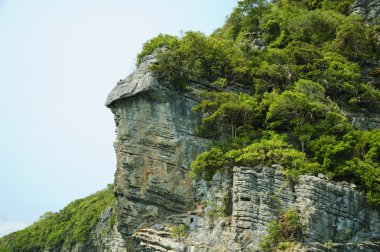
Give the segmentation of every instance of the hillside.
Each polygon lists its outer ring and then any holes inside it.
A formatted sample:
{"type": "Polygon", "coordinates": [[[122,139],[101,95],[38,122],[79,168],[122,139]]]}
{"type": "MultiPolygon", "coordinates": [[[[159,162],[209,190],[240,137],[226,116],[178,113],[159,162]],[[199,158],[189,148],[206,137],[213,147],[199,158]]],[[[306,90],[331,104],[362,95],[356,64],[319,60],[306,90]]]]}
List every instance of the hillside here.
{"type": "Polygon", "coordinates": [[[76,251],[87,251],[92,250],[97,247],[106,246],[107,241],[106,237],[113,232],[113,226],[116,218],[113,210],[114,204],[113,186],[109,184],[108,188],[93,194],[85,198],[73,201],[57,213],[48,212],[41,216],[39,220],[34,223],[30,226],[24,229],[5,236],[0,239],[0,251],[4,252],[11,251],[72,251],[76,248],[76,251]],[[103,238],[95,242],[93,240],[101,237],[103,238]]]}
{"type": "Polygon", "coordinates": [[[254,0],[242,0],[228,17],[224,25],[209,36],[192,30],[179,36],[162,34],[146,42],[137,58],[137,69],[129,76],[119,81],[107,98],[106,105],[114,115],[116,126],[116,139],[114,144],[117,160],[114,186],[81,200],[74,201],[58,213],[47,213],[31,226],[0,239],[0,251],[184,251],[200,252],[223,251],[331,251],[338,252],[363,251],[374,252],[380,250],[380,7],[378,0],[278,0],[274,1],[254,0]]]}

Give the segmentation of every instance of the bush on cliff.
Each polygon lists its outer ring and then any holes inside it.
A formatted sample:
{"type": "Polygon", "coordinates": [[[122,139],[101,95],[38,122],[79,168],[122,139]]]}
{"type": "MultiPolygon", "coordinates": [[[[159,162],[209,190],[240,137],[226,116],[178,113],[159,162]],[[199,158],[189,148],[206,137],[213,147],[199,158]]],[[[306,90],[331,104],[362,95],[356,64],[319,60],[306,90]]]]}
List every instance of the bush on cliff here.
{"type": "Polygon", "coordinates": [[[260,243],[260,248],[265,252],[277,251],[277,249],[282,250],[286,250],[291,246],[291,242],[302,242],[302,238],[304,226],[301,222],[301,218],[296,210],[290,208],[280,214],[279,220],[274,220],[269,223],[269,227],[268,234],[260,243]]]}

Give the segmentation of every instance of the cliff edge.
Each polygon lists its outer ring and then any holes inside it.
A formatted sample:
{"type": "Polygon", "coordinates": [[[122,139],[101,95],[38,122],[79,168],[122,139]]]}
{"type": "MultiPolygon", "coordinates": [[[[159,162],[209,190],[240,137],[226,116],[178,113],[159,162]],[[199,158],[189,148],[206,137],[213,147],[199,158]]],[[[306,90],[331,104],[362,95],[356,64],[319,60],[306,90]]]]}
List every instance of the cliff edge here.
{"type": "Polygon", "coordinates": [[[155,62],[154,57],[150,56],[143,61],[135,72],[117,84],[108,97],[106,104],[115,115],[116,131],[117,136],[114,145],[117,157],[117,169],[115,175],[115,193],[117,200],[116,211],[118,218],[118,229],[127,243],[127,251],[258,251],[260,242],[268,235],[268,229],[272,221],[277,219],[288,209],[296,209],[299,213],[303,227],[302,243],[294,246],[295,251],[380,251],[380,210],[369,206],[364,195],[357,191],[353,183],[327,181],[325,176],[302,176],[296,184],[289,183],[280,166],[264,167],[235,167],[231,173],[216,174],[211,182],[200,180],[193,181],[189,176],[189,164],[200,152],[210,145],[210,141],[197,136],[194,132],[200,123],[201,115],[191,111],[199,100],[199,92],[205,87],[194,85],[191,89],[183,91],[161,82],[149,71],[149,65],[155,62]]]}

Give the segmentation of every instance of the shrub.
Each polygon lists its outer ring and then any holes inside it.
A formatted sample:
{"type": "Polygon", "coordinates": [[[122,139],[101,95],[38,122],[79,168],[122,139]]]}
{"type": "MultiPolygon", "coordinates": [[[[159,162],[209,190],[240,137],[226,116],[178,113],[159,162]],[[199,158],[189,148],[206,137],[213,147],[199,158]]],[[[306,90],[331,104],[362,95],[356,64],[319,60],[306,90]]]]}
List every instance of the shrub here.
{"type": "Polygon", "coordinates": [[[277,249],[277,248],[283,250],[289,247],[289,242],[300,241],[302,240],[302,234],[304,227],[301,222],[301,218],[296,210],[291,208],[282,213],[281,212],[279,219],[273,221],[269,223],[268,235],[261,241],[260,246],[263,251],[273,251],[277,249]]]}
{"type": "Polygon", "coordinates": [[[145,56],[150,55],[157,49],[165,47],[169,48],[173,48],[177,46],[178,46],[179,41],[177,37],[165,34],[160,34],[156,37],[151,39],[145,43],[144,43],[142,51],[137,55],[137,65],[139,65],[145,56]]]}
{"type": "Polygon", "coordinates": [[[254,140],[249,144],[244,147],[244,140],[239,139],[235,139],[220,147],[215,146],[209,150],[202,153],[192,162],[191,166],[192,170],[191,173],[193,177],[201,177],[207,180],[211,180],[213,175],[226,167],[231,167],[236,165],[247,166],[282,164],[286,169],[293,170],[292,177],[296,174],[314,173],[318,171],[319,165],[308,161],[305,154],[296,150],[289,144],[284,141],[285,136],[281,136],[272,131],[262,133],[261,138],[254,140]]]}
{"type": "Polygon", "coordinates": [[[176,238],[180,238],[187,237],[188,235],[187,229],[185,225],[183,224],[181,224],[177,226],[172,226],[171,229],[171,235],[176,238]]]}
{"type": "MultiPolygon", "coordinates": [[[[156,64],[152,65],[150,69],[162,79],[176,86],[182,86],[191,80],[196,80],[201,78],[213,83],[221,84],[241,82],[245,82],[250,74],[249,68],[247,64],[246,59],[239,47],[235,46],[232,41],[223,39],[218,37],[207,37],[203,34],[199,32],[187,32],[182,38],[174,42],[170,39],[171,46],[167,46],[167,50],[162,50],[158,51],[156,56],[157,60],[156,64]]],[[[158,39],[158,41],[148,42],[146,48],[141,55],[145,55],[145,51],[151,51],[151,49],[162,43],[162,39],[158,39]]]]}

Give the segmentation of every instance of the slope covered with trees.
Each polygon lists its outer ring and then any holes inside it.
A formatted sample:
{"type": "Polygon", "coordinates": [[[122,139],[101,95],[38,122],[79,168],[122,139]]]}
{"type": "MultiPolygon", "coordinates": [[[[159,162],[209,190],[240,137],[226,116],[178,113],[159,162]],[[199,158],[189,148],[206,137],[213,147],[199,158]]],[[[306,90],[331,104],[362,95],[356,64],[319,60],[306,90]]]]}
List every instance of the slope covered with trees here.
{"type": "MultiPolygon", "coordinates": [[[[77,245],[87,243],[94,232],[96,227],[99,223],[101,214],[106,210],[114,205],[114,201],[113,186],[109,184],[108,188],[91,195],[85,198],[73,201],[63,209],[56,213],[48,212],[41,216],[40,219],[27,228],[8,235],[0,239],[0,252],[17,251],[45,251],[58,250],[71,251],[77,245]]],[[[109,221],[109,230],[110,232],[115,221],[115,216],[113,213],[109,221]]]]}
{"type": "Polygon", "coordinates": [[[193,82],[200,79],[209,81],[218,91],[204,93],[202,102],[193,109],[204,113],[203,123],[198,133],[214,140],[214,145],[208,150],[200,154],[192,164],[192,176],[210,179],[215,172],[238,165],[267,165],[278,163],[283,165],[290,179],[295,182],[300,174],[326,174],[329,179],[352,181],[366,193],[370,204],[380,205],[380,129],[365,131],[354,128],[346,113],[358,111],[379,111],[380,94],[379,83],[374,80],[379,76],[380,36],[380,19],[365,21],[362,16],[348,16],[351,0],[340,1],[330,0],[279,0],[275,1],[243,0],[237,6],[222,27],[209,36],[196,32],[188,32],[180,37],[160,35],[147,42],[138,57],[138,65],[145,56],[156,52],[157,63],[151,66],[151,70],[162,80],[184,90],[193,82]],[[230,90],[246,90],[244,93],[230,90]]]}

